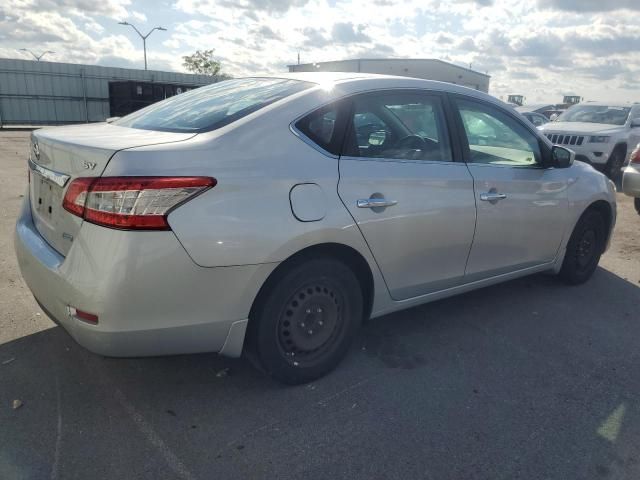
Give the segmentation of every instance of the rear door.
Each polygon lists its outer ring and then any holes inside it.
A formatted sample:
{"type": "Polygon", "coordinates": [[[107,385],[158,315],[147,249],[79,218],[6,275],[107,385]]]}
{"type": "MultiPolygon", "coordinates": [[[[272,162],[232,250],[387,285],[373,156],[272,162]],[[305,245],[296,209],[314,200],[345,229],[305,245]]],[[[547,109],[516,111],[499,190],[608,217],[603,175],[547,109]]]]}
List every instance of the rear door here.
{"type": "Polygon", "coordinates": [[[473,177],[477,207],[477,225],[473,243],[466,270],[466,282],[547,263],[555,259],[567,225],[568,211],[567,186],[570,169],[547,168],[543,165],[540,141],[523,120],[487,103],[457,96],[453,100],[456,107],[461,135],[460,143],[464,146],[469,169],[473,177]]]}
{"type": "Polygon", "coordinates": [[[364,94],[354,97],[347,119],[347,132],[340,160],[339,195],[358,225],[378,264],[393,298],[401,300],[461,284],[474,232],[475,218],[475,204],[472,178],[457,149],[452,147],[446,109],[446,98],[436,93],[400,90],[364,94]]]}

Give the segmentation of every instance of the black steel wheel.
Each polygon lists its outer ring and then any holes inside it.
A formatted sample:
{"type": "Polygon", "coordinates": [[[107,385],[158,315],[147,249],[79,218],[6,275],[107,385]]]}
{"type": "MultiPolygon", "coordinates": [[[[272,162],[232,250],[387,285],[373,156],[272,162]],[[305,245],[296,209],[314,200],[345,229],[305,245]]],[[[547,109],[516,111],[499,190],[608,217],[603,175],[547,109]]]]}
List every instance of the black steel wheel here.
{"type": "Polygon", "coordinates": [[[564,260],[560,273],[560,277],[567,283],[574,285],[584,283],[591,277],[597,266],[604,249],[606,236],[605,223],[601,214],[595,210],[587,210],[579,220],[568,242],[564,260]]]}
{"type": "Polygon", "coordinates": [[[292,384],[306,383],[324,375],[333,369],[345,355],[362,319],[363,299],[361,287],[353,271],[341,261],[328,259],[312,259],[293,266],[280,273],[276,281],[269,286],[250,320],[247,342],[248,352],[264,371],[283,383],[292,384]]]}
{"type": "Polygon", "coordinates": [[[279,344],[282,354],[297,358],[298,363],[311,364],[324,355],[336,344],[335,339],[340,335],[345,323],[341,314],[343,301],[341,292],[327,279],[320,279],[316,282],[303,286],[293,294],[279,316],[278,329],[278,336],[279,344]]]}

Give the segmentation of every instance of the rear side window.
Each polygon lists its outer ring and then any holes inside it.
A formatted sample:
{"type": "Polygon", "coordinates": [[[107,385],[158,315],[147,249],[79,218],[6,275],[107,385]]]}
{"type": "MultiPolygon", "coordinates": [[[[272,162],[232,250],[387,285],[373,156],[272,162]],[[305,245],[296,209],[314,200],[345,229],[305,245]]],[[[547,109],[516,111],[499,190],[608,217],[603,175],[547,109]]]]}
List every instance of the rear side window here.
{"type": "Polygon", "coordinates": [[[315,111],[296,122],[295,127],[303,134],[322,149],[334,155],[339,155],[344,133],[343,119],[344,115],[341,110],[344,106],[344,102],[337,102],[315,111]]]}
{"type": "Polygon", "coordinates": [[[115,125],[141,129],[177,132],[199,132],[210,131],[225,126],[270,104],[311,87],[315,84],[295,80],[271,78],[246,78],[228,80],[200,88],[169,98],[126,116],[114,122],[115,125]]]}

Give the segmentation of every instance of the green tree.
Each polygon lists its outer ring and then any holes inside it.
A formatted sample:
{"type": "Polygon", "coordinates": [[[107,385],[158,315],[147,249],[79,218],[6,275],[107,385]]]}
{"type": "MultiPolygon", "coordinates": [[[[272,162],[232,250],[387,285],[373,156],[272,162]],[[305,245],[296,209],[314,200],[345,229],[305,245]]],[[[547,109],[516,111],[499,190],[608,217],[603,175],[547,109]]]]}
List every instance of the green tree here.
{"type": "Polygon", "coordinates": [[[214,49],[198,51],[191,55],[182,57],[184,61],[183,66],[189,71],[198,74],[213,76],[224,76],[220,73],[221,67],[220,62],[214,59],[213,55],[214,49]]]}

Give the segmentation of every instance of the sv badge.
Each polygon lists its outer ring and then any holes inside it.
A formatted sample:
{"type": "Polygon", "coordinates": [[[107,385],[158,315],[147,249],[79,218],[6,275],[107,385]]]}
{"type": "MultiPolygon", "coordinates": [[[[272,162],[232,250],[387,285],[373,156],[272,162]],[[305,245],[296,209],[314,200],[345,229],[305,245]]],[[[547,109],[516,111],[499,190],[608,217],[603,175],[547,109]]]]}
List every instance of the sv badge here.
{"type": "Polygon", "coordinates": [[[83,161],[83,165],[85,169],[89,169],[91,170],[95,169],[95,168],[97,164],[94,162],[83,161]]]}

